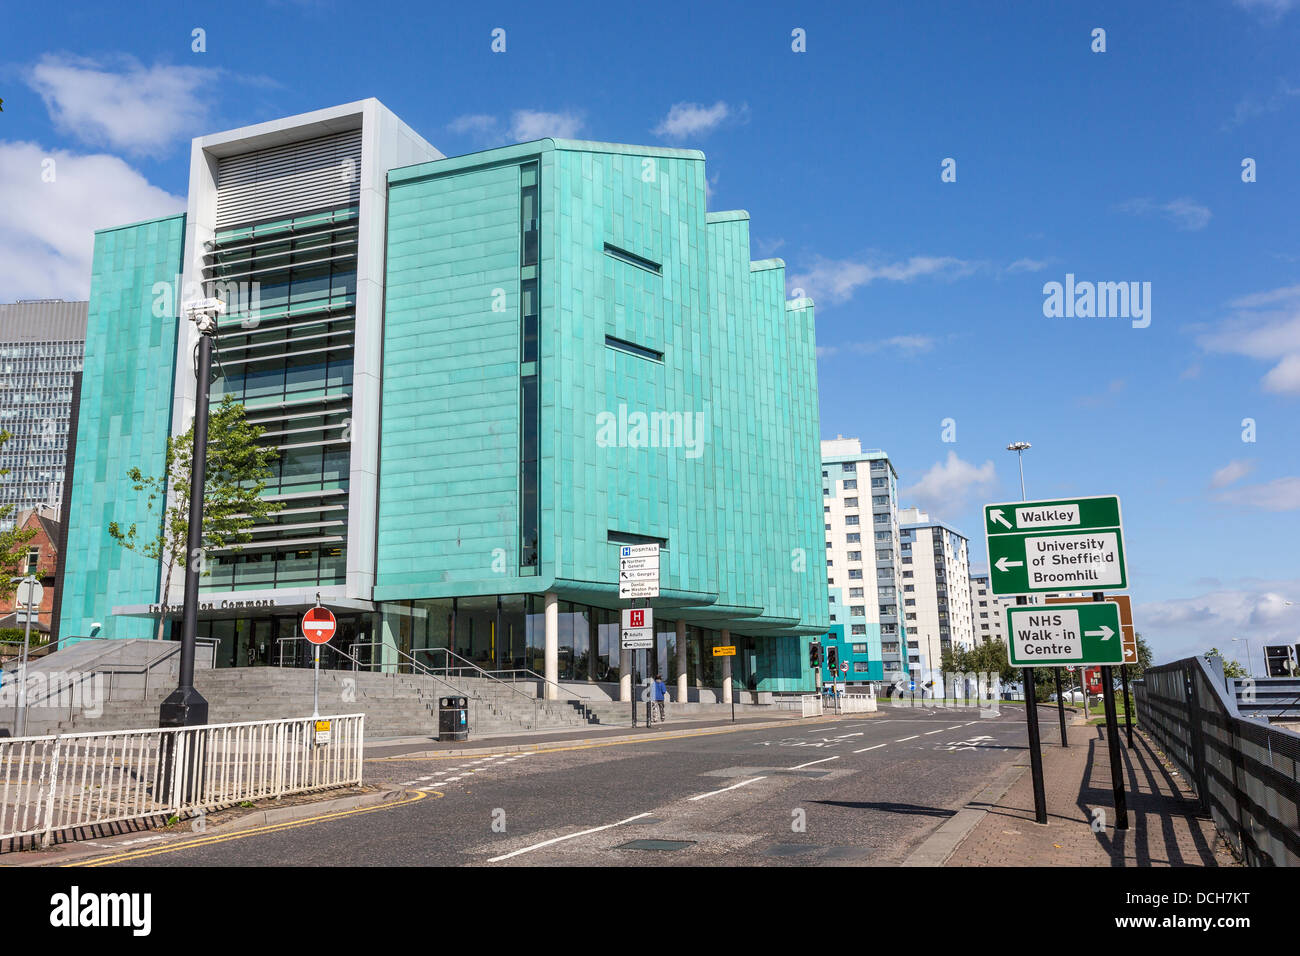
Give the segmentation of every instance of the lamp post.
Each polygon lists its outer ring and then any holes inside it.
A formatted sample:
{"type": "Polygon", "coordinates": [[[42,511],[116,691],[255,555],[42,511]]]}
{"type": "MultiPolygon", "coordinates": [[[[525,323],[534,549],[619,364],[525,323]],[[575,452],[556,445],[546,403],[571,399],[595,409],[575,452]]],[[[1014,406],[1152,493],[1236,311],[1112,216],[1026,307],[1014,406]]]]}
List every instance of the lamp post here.
{"type": "Polygon", "coordinates": [[[1031,448],[1031,444],[1027,442],[1012,442],[1006,446],[1008,451],[1015,451],[1018,455],[1021,490],[1022,494],[1022,501],[1027,501],[1025,487],[1023,465],[1023,452],[1031,448]]]}
{"type": "Polygon", "coordinates": [[[198,595],[202,553],[202,528],[209,412],[210,378],[213,345],[217,332],[218,318],[225,310],[225,303],[216,298],[205,298],[186,306],[187,317],[195,323],[199,334],[193,444],[184,587],[184,598],[178,687],[164,701],[160,708],[160,727],[184,727],[206,724],[208,719],[208,704],[194,686],[194,667],[197,630],[198,595]]]}
{"type": "Polygon", "coordinates": [[[1230,640],[1234,643],[1243,642],[1246,649],[1248,676],[1253,677],[1253,663],[1251,657],[1251,651],[1249,642],[1249,638],[1234,638],[1230,640]]]}

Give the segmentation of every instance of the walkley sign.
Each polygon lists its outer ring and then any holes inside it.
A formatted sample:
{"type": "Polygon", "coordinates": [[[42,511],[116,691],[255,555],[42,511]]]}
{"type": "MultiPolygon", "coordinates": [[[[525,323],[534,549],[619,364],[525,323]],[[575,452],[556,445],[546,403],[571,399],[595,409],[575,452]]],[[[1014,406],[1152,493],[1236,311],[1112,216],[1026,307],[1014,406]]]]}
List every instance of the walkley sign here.
{"type": "Polygon", "coordinates": [[[1017,595],[1043,592],[1121,590],[1128,588],[1119,500],[1115,495],[986,505],[984,510],[991,592],[996,595],[1017,595]]]}

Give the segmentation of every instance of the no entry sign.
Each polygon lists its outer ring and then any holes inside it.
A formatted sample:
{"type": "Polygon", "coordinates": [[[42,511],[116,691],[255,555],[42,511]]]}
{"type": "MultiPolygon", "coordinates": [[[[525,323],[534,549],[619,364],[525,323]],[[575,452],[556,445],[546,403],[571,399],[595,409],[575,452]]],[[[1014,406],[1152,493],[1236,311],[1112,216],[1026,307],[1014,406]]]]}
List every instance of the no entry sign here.
{"type": "Polygon", "coordinates": [[[315,644],[324,644],[329,642],[334,635],[337,627],[335,618],[331,611],[323,607],[315,607],[308,610],[303,617],[302,624],[303,633],[309,641],[315,644]]]}

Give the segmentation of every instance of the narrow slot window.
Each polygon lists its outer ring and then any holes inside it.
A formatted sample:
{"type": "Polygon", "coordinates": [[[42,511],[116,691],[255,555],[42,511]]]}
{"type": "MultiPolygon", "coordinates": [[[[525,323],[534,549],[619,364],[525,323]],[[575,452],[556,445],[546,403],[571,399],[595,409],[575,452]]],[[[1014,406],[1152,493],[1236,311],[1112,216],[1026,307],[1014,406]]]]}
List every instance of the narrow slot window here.
{"type": "Polygon", "coordinates": [[[604,252],[611,257],[650,272],[656,275],[661,275],[662,269],[660,264],[607,242],[604,245],[604,252]]]}
{"type": "Polygon", "coordinates": [[[656,362],[662,362],[663,358],[662,352],[644,347],[631,342],[607,335],[605,341],[607,347],[656,362]]]}

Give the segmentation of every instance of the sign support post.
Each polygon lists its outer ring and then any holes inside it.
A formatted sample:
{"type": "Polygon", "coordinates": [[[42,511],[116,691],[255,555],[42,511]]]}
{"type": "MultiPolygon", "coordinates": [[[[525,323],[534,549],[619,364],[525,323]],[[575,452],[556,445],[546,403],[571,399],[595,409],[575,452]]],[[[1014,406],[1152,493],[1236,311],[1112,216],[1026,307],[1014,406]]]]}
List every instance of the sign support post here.
{"type": "Polygon", "coordinates": [[[1121,665],[1122,684],[1125,706],[1125,723],[1127,738],[1127,748],[1133,750],[1133,733],[1131,717],[1131,712],[1132,708],[1130,699],[1127,669],[1127,665],[1121,665]]]}
{"type": "MultiPolygon", "coordinates": [[[[1111,665],[1102,665],[1100,669],[1103,687],[1103,694],[1107,733],[1106,732],[1116,820],[1115,825],[1117,831],[1128,829],[1128,819],[1125,786],[1123,776],[1123,768],[1118,737],[1119,731],[1115,703],[1113,672],[1111,665]]],[[[1105,597],[1104,592],[1093,592],[1094,603],[1104,601],[1105,597]]]]}
{"type": "Polygon", "coordinates": [[[34,576],[28,575],[21,579],[17,595],[18,603],[25,606],[25,616],[23,648],[19,673],[18,700],[18,709],[15,722],[15,735],[19,737],[26,736],[27,712],[27,670],[30,653],[30,628],[34,605],[39,606],[43,599],[43,588],[34,576]]]}
{"type": "MultiPolygon", "coordinates": [[[[652,616],[649,610],[649,598],[659,597],[659,567],[660,547],[658,543],[636,545],[619,545],[619,598],[630,600],[629,610],[638,610],[638,601],[645,600],[645,625],[649,630],[648,638],[643,632],[630,644],[627,631],[632,622],[628,619],[623,620],[620,630],[620,648],[628,650],[631,715],[633,728],[637,726],[636,704],[639,682],[638,663],[641,659],[638,650],[654,651],[654,637],[652,616]]],[[[643,662],[648,674],[651,665],[648,653],[643,662]]]]}
{"type": "Polygon", "coordinates": [[[1062,748],[1068,748],[1068,740],[1062,690],[1061,674],[1060,667],[1053,667],[1056,695],[1057,695],[1059,724],[1060,728],[1061,744],[1062,748]]]}
{"type": "MultiPolygon", "coordinates": [[[[1041,745],[1036,700],[1034,669],[1026,666],[1022,671],[1028,740],[1030,754],[1035,810],[1035,820],[1038,824],[1047,825],[1047,817],[1044,776],[1042,764],[1041,745]]],[[[1027,604],[1027,597],[1017,596],[1016,603],[1022,605],[1027,604]]]]}
{"type": "Polygon", "coordinates": [[[331,640],[337,630],[337,622],[332,612],[321,606],[318,599],[317,604],[306,612],[301,622],[304,636],[313,646],[314,677],[313,684],[313,721],[320,717],[319,710],[319,683],[321,646],[331,640]]]}

